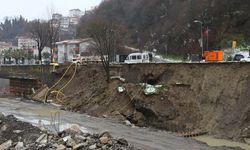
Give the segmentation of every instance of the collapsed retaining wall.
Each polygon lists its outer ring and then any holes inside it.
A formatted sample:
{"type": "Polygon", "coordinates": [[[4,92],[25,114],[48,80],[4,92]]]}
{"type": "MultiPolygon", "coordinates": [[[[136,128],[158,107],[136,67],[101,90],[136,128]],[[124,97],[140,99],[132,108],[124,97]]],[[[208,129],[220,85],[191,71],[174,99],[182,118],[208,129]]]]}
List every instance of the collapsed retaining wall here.
{"type": "Polygon", "coordinates": [[[1,78],[7,80],[8,80],[9,83],[5,85],[1,82],[0,89],[0,94],[8,94],[21,95],[29,95],[33,94],[33,91],[38,89],[41,88],[42,84],[41,83],[49,85],[54,82],[54,75],[52,74],[53,68],[54,70],[53,66],[45,65],[39,66],[41,65],[1,65],[0,68],[0,80],[1,78]]]}

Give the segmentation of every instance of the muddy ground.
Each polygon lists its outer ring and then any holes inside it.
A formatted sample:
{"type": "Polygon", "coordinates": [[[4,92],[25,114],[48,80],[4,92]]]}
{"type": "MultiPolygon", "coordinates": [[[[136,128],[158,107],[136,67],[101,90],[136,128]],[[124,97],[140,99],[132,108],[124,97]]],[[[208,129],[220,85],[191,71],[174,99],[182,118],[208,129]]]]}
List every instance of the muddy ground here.
{"type": "MultiPolygon", "coordinates": [[[[250,108],[249,98],[250,78],[250,65],[247,63],[231,63],[211,64],[151,64],[129,65],[115,66],[111,68],[111,76],[119,76],[125,79],[125,82],[118,79],[114,79],[107,85],[104,71],[100,65],[89,65],[79,67],[73,81],[62,91],[66,96],[56,100],[57,102],[64,105],[67,110],[83,113],[87,113],[94,116],[116,118],[119,120],[128,120],[132,123],[138,126],[151,126],[169,131],[180,133],[207,133],[220,138],[227,138],[243,142],[247,141],[250,136],[250,120],[249,116],[250,108]],[[142,88],[138,83],[147,83],[153,85],[163,85],[158,93],[149,96],[145,95],[142,88]],[[126,89],[123,93],[119,93],[117,89],[120,85],[126,89]]],[[[60,84],[53,90],[60,89],[69,79],[73,73],[73,68],[60,84]]],[[[56,77],[60,78],[64,71],[62,69],[57,72],[56,77]]]]}

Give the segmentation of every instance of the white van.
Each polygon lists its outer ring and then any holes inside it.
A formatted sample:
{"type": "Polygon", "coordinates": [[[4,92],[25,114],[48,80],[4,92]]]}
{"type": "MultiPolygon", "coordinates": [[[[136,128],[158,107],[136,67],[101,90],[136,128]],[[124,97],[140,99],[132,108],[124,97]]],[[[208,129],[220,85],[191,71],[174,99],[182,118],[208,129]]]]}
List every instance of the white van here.
{"type": "Polygon", "coordinates": [[[130,54],[129,54],[125,61],[125,63],[131,64],[132,63],[148,63],[152,62],[152,57],[153,57],[152,53],[132,53],[130,54]]]}

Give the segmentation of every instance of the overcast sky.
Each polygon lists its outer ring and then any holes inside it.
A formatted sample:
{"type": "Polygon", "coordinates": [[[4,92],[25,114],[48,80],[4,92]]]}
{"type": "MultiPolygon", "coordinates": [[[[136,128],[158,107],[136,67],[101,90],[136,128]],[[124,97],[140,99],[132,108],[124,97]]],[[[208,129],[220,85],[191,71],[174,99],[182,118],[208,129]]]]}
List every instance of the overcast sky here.
{"type": "Polygon", "coordinates": [[[103,0],[1,0],[0,9],[0,21],[3,21],[3,18],[7,16],[10,17],[20,16],[21,15],[29,20],[36,19],[42,19],[40,18],[47,19],[48,17],[48,11],[46,10],[50,10],[54,9],[56,13],[60,13],[64,15],[68,15],[68,11],[71,9],[75,9],[78,8],[82,10],[82,11],[91,9],[93,6],[97,6],[103,0]]]}

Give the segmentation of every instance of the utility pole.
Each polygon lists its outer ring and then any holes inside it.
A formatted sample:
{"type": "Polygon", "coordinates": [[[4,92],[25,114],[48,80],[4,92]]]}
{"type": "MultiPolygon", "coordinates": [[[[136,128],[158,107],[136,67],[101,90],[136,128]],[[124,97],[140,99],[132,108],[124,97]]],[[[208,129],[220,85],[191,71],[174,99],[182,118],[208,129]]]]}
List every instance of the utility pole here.
{"type": "Polygon", "coordinates": [[[200,29],[201,39],[201,43],[202,57],[203,57],[204,50],[203,43],[203,25],[202,21],[196,20],[194,20],[195,23],[199,23],[200,25],[200,29]]]}

